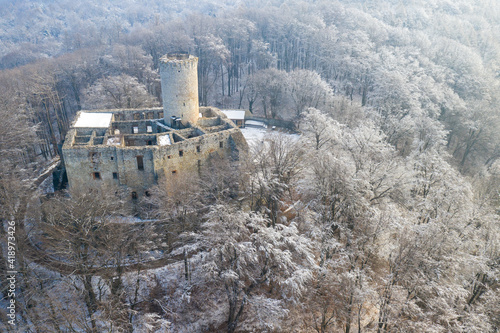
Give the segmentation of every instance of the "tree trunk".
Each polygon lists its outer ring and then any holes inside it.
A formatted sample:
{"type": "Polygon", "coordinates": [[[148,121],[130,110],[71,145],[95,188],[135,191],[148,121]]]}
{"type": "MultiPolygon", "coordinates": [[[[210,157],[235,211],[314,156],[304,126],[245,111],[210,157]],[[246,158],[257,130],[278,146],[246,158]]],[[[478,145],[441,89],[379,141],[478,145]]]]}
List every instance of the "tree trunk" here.
{"type": "Polygon", "coordinates": [[[92,282],[92,275],[87,275],[83,276],[82,283],[83,281],[85,292],[85,296],[84,296],[92,327],[93,332],[97,332],[96,323],[95,324],[95,319],[92,318],[93,314],[96,312],[97,308],[97,302],[95,293],[93,289],[92,282]]]}

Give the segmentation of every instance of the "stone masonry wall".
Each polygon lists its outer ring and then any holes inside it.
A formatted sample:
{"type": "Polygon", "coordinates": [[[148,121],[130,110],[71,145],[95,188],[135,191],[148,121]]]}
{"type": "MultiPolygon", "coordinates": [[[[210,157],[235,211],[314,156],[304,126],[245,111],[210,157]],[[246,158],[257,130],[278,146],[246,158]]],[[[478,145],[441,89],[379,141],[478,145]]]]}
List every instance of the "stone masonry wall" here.
{"type": "Polygon", "coordinates": [[[197,68],[198,58],[186,55],[166,55],[160,59],[160,72],[165,123],[171,125],[171,116],[180,117],[184,126],[188,123],[196,123],[199,117],[198,80],[197,68]]]}

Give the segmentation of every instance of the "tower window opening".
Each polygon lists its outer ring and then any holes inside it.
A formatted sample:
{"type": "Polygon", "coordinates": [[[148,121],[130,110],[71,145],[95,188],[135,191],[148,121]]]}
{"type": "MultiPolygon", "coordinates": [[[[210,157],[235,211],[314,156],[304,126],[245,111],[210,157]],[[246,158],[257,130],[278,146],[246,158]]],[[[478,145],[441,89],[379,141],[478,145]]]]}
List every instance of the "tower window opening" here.
{"type": "Polygon", "coordinates": [[[224,145],[223,141],[220,141],[219,143],[219,147],[222,148],[224,147],[224,145]]]}
{"type": "Polygon", "coordinates": [[[138,170],[144,170],[143,156],[136,156],[137,162],[137,166],[138,170]]]}
{"type": "Polygon", "coordinates": [[[131,191],[131,197],[133,200],[137,200],[138,196],[137,198],[137,192],[133,191],[132,193],[131,191]]]}
{"type": "Polygon", "coordinates": [[[183,150],[179,150],[179,156],[182,157],[183,155],[183,150]]]}
{"type": "Polygon", "coordinates": [[[113,179],[118,179],[118,173],[117,172],[114,172],[112,173],[113,179]]]}
{"type": "Polygon", "coordinates": [[[93,175],[95,180],[100,180],[101,178],[100,172],[94,172],[94,173],[93,175]]]}
{"type": "Polygon", "coordinates": [[[196,150],[198,154],[199,153],[201,152],[201,146],[196,146],[196,150]]]}

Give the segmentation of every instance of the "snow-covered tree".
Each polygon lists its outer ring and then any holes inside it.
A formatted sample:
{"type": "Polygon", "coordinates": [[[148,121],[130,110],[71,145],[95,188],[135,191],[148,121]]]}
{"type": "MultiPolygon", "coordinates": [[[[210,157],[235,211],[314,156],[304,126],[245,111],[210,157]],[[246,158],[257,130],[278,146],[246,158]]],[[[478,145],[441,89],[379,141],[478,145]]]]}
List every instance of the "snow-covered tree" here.
{"type": "Polygon", "coordinates": [[[258,93],[261,103],[263,115],[270,118],[275,118],[279,115],[282,119],[286,117],[282,114],[285,109],[283,104],[286,103],[286,94],[288,75],[288,73],[271,68],[258,71],[252,76],[253,83],[257,88],[258,93]]]}
{"type": "Polygon", "coordinates": [[[304,151],[301,142],[296,138],[277,133],[265,139],[263,144],[253,147],[247,172],[249,173],[248,185],[246,189],[250,198],[250,205],[254,211],[262,211],[270,217],[273,226],[278,222],[281,209],[288,204],[292,204],[295,199],[294,186],[296,183],[303,166],[304,151]]]}
{"type": "Polygon", "coordinates": [[[84,101],[83,106],[88,109],[109,108],[131,108],[150,107],[158,105],[156,98],[149,93],[144,85],[138,82],[137,78],[124,74],[116,76],[107,77],[97,80],[97,82],[86,90],[84,94],[84,101]]]}
{"type": "Polygon", "coordinates": [[[303,112],[309,107],[321,109],[325,107],[329,107],[332,100],[333,94],[331,87],[325,80],[323,80],[319,74],[313,71],[305,70],[296,70],[291,72],[289,78],[291,100],[294,106],[295,114],[296,118],[300,118],[303,112]]]}
{"type": "Polygon", "coordinates": [[[199,232],[191,235],[193,244],[187,245],[184,249],[202,251],[199,261],[195,265],[202,265],[202,277],[212,288],[216,288],[224,295],[226,307],[225,312],[227,317],[225,328],[228,332],[234,332],[240,324],[248,328],[259,329],[279,329],[279,317],[286,315],[286,305],[282,299],[294,300],[300,296],[311,276],[312,255],[308,239],[300,235],[296,225],[292,223],[288,225],[278,224],[273,228],[269,226],[271,221],[260,214],[235,210],[227,206],[215,205],[209,212],[206,221],[199,232]],[[253,313],[268,312],[256,318],[245,316],[249,307],[253,313]]]}

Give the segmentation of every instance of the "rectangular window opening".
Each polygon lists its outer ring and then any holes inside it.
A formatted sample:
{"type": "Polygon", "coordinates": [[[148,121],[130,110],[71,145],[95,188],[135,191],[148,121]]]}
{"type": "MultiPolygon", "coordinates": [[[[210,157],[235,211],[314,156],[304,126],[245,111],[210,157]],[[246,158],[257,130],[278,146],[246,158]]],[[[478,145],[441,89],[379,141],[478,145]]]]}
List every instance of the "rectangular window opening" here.
{"type": "Polygon", "coordinates": [[[112,175],[113,175],[113,179],[118,179],[118,173],[117,172],[113,172],[112,175]]]}
{"type": "Polygon", "coordinates": [[[147,131],[148,133],[152,133],[153,130],[151,125],[148,125],[147,127],[147,131]]]}
{"type": "Polygon", "coordinates": [[[131,191],[131,196],[133,200],[135,200],[139,197],[137,197],[137,192],[133,191],[132,193],[131,191]]]}
{"type": "Polygon", "coordinates": [[[224,147],[224,145],[223,141],[220,141],[219,143],[219,147],[222,148],[224,147]]]}
{"type": "Polygon", "coordinates": [[[172,174],[176,174],[177,172],[177,170],[173,170],[172,173],[172,174]]]}
{"type": "Polygon", "coordinates": [[[100,157],[98,152],[92,152],[91,155],[91,159],[92,163],[98,163],[99,161],[99,157],[100,157]]]}
{"type": "Polygon", "coordinates": [[[179,150],[179,156],[182,157],[183,155],[183,150],[179,150]]]}
{"type": "Polygon", "coordinates": [[[137,134],[138,132],[138,128],[139,127],[135,126],[133,128],[133,134],[137,134]]]}
{"type": "Polygon", "coordinates": [[[201,146],[196,146],[196,150],[198,154],[199,153],[201,152],[201,146]]]}
{"type": "Polygon", "coordinates": [[[94,172],[93,177],[94,175],[94,179],[98,180],[102,179],[101,178],[100,172],[94,172]]]}
{"type": "Polygon", "coordinates": [[[137,162],[137,166],[138,170],[144,170],[143,156],[136,156],[137,162]]]}

